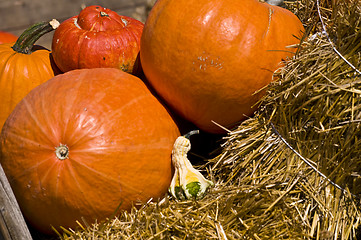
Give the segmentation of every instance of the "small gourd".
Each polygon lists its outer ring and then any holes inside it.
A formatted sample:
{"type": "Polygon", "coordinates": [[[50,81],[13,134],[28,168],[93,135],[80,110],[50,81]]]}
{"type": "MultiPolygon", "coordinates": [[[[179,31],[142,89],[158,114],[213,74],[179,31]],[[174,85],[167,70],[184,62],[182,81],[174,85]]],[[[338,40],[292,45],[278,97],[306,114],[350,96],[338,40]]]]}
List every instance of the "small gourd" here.
{"type": "Polygon", "coordinates": [[[200,199],[204,197],[207,191],[210,187],[214,185],[211,181],[207,180],[201,173],[192,166],[191,162],[187,159],[187,154],[191,148],[190,140],[189,139],[191,135],[199,133],[199,130],[195,130],[177,138],[173,146],[172,155],[172,162],[175,169],[175,172],[172,179],[169,191],[173,197],[180,200],[189,199],[200,199]]]}

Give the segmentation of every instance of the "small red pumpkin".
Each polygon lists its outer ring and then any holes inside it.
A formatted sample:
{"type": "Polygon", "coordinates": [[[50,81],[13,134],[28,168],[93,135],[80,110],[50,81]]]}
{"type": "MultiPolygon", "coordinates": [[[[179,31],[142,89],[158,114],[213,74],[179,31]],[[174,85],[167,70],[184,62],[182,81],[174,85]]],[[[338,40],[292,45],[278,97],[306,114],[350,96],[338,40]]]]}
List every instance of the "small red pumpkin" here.
{"type": "Polygon", "coordinates": [[[130,209],[133,204],[144,203],[151,199],[157,200],[166,194],[172,178],[171,153],[174,142],[179,135],[178,127],[162,104],[153,96],[141,79],[114,68],[75,70],[58,75],[31,91],[16,107],[7,120],[0,135],[0,155],[1,163],[12,187],[24,215],[29,222],[42,232],[51,233],[51,226],[57,227],[74,228],[78,225],[74,221],[85,219],[89,224],[96,219],[100,221],[114,214],[119,205],[121,209],[130,209]]]}
{"type": "Polygon", "coordinates": [[[33,45],[37,40],[45,34],[53,30],[57,27],[58,23],[55,19],[49,22],[43,22],[35,24],[24,31],[15,43],[6,43],[0,45],[0,127],[0,131],[6,119],[19,101],[32,89],[42,83],[53,77],[56,74],[60,72],[53,63],[50,51],[38,45],[33,45]]]}
{"type": "Polygon", "coordinates": [[[0,31],[0,44],[7,43],[11,43],[16,41],[17,40],[17,36],[11,33],[3,31],[0,31]]]}
{"type": "Polygon", "coordinates": [[[227,128],[232,128],[237,123],[252,115],[257,108],[257,103],[266,91],[259,91],[271,82],[273,72],[279,67],[282,59],[292,58],[297,48],[288,48],[287,46],[299,43],[304,29],[299,19],[288,10],[256,0],[158,0],[150,12],[144,27],[141,43],[140,57],[143,70],[147,79],[161,97],[175,110],[182,116],[192,122],[205,131],[215,133],[223,133],[223,129],[216,125],[213,121],[227,128]]]}
{"type": "Polygon", "coordinates": [[[52,44],[52,49],[55,62],[60,69],[64,72],[76,69],[86,68],[109,67],[117,68],[129,73],[132,73],[138,69],[136,60],[138,56],[140,46],[140,39],[144,24],[137,20],[126,16],[121,16],[109,9],[104,8],[100,6],[90,6],[83,9],[79,14],[61,23],[57,30],[54,33],[52,44]]]}

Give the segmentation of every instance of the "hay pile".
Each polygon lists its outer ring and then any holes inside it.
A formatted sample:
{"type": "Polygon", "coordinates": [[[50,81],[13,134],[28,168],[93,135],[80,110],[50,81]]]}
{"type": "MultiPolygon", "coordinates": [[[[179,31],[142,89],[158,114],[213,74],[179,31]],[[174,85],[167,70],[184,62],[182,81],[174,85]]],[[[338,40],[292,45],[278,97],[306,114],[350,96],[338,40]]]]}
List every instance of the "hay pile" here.
{"type": "Polygon", "coordinates": [[[139,209],[134,209],[129,213],[125,212],[103,223],[89,225],[79,221],[79,230],[65,230],[62,239],[258,239],[361,239],[361,209],[360,204],[361,182],[361,74],[361,7],[359,1],[300,0],[286,3],[288,8],[295,12],[306,26],[308,39],[303,42],[297,57],[289,62],[275,74],[275,81],[270,87],[257,114],[227,134],[221,146],[221,153],[200,167],[208,178],[215,182],[215,186],[204,199],[196,201],[177,201],[167,198],[158,203],[150,202],[139,209]]]}

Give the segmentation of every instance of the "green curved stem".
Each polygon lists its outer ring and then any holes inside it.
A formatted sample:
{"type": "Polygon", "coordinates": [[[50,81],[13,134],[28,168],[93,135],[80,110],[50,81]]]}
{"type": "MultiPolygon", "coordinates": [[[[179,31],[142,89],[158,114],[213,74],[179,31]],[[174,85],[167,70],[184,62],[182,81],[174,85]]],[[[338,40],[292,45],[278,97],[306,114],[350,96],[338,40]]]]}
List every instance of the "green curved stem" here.
{"type": "Polygon", "coordinates": [[[31,54],[32,53],[32,49],[36,41],[41,37],[47,33],[48,33],[54,30],[59,26],[59,22],[54,19],[48,22],[43,22],[37,23],[33,25],[24,31],[19,37],[15,43],[12,47],[13,50],[19,53],[27,54],[31,54]]]}

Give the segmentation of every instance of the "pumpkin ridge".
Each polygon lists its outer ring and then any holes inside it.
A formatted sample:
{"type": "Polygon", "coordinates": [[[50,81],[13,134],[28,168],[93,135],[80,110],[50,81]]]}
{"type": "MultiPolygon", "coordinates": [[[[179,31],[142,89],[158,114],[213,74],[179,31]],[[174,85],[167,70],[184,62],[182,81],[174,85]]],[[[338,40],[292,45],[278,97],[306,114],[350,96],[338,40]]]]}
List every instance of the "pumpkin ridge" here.
{"type": "MultiPolygon", "coordinates": [[[[91,211],[95,213],[96,216],[100,215],[99,214],[99,212],[97,208],[92,204],[91,203],[88,199],[87,195],[85,193],[87,192],[80,186],[82,185],[78,180],[76,176],[78,175],[75,171],[73,167],[71,166],[72,167],[68,166],[72,164],[68,163],[67,166],[67,168],[75,183],[80,193],[81,193],[83,197],[82,200],[82,205],[84,201],[86,202],[86,206],[91,208],[93,210],[91,211]]],[[[72,207],[74,207],[73,205],[72,207]]]]}
{"type": "MultiPolygon", "coordinates": [[[[9,182],[12,182],[16,180],[17,179],[24,177],[30,173],[32,172],[32,170],[36,169],[41,165],[44,163],[45,163],[51,159],[50,157],[47,159],[42,160],[44,161],[38,162],[30,167],[27,168],[22,171],[19,171],[20,174],[14,175],[10,177],[9,175],[8,179],[9,177],[9,182]]],[[[49,172],[51,168],[50,166],[49,170],[49,172]]]]}
{"type": "MultiPolygon", "coordinates": [[[[36,54],[37,57],[39,61],[41,61],[43,65],[43,68],[40,70],[39,68],[39,73],[40,71],[44,74],[45,71],[48,76],[52,71],[53,73],[53,69],[52,66],[48,66],[46,65],[49,60],[50,59],[51,59],[51,56],[46,56],[46,58],[43,54],[39,55],[41,54],[36,54]]],[[[52,63],[52,60],[50,60],[51,61],[52,63]]]]}
{"type": "MultiPolygon", "coordinates": [[[[55,72],[53,72],[53,70],[49,64],[48,66],[49,59],[46,58],[49,56],[44,56],[43,52],[39,52],[41,51],[45,51],[41,49],[40,50],[34,51],[31,56],[29,55],[26,56],[22,58],[27,69],[29,69],[29,73],[33,68],[31,75],[27,76],[27,79],[23,79],[26,81],[31,81],[33,75],[39,76],[39,78],[43,78],[44,79],[48,76],[55,72]]],[[[31,87],[29,90],[28,88],[28,92],[32,91],[31,87]]]]}
{"type": "Polygon", "coordinates": [[[90,28],[91,29],[84,29],[82,30],[86,30],[90,32],[96,32],[94,33],[98,32],[102,32],[103,31],[102,27],[103,29],[102,23],[97,22],[99,21],[94,21],[94,22],[90,28]],[[96,25],[100,25],[100,27],[98,27],[98,30],[94,30],[96,26],[96,25]]]}
{"type": "MultiPolygon", "coordinates": [[[[8,81],[8,79],[13,77],[15,74],[15,70],[10,66],[13,66],[15,61],[13,60],[16,58],[15,54],[10,55],[6,61],[6,64],[1,64],[2,67],[3,65],[3,69],[1,69],[1,72],[5,72],[7,70],[5,69],[10,69],[14,71],[8,71],[8,72],[10,76],[7,76],[7,78],[0,77],[0,85],[1,89],[9,89],[9,87],[7,87],[9,83],[11,84],[10,91],[11,91],[9,95],[7,96],[13,96],[15,91],[16,91],[16,87],[14,87],[15,83],[15,81],[8,81]]],[[[5,99],[6,102],[7,100],[7,104],[4,106],[2,107],[6,107],[6,109],[2,108],[1,111],[4,111],[11,112],[11,108],[13,104],[13,100],[11,99],[5,99]]],[[[4,101],[3,96],[1,96],[1,101],[4,101]]],[[[1,131],[1,127],[2,127],[0,122],[0,133],[1,131]]],[[[6,120],[5,118],[4,121],[6,120]]]]}
{"type": "MultiPolygon", "coordinates": [[[[77,51],[82,48],[82,45],[85,37],[88,32],[82,28],[74,21],[70,21],[70,24],[67,19],[66,21],[61,24],[60,26],[62,31],[62,35],[60,39],[62,44],[61,44],[60,48],[73,49],[72,45],[76,46],[79,48],[75,50],[77,51]],[[64,36],[71,36],[73,35],[77,35],[76,42],[77,43],[71,44],[71,45],[67,42],[63,41],[64,36]],[[72,25],[73,23],[76,27],[75,29],[67,26],[68,24],[72,25]],[[70,45],[71,46],[69,48],[68,45],[70,45]]],[[[79,55],[75,54],[74,54],[70,51],[65,51],[65,52],[61,54],[65,54],[66,58],[73,62],[75,63],[78,69],[80,65],[80,59],[79,55]]]]}
{"type": "Polygon", "coordinates": [[[75,150],[74,148],[72,151],[72,153],[78,153],[82,154],[89,153],[96,153],[100,151],[112,152],[114,153],[118,151],[119,151],[119,147],[115,147],[103,146],[96,147],[92,146],[91,148],[86,148],[88,147],[80,148],[78,145],[75,150]]]}
{"type": "MultiPolygon", "coordinates": [[[[48,103],[44,101],[42,103],[41,101],[41,106],[38,108],[41,110],[39,110],[42,114],[43,119],[44,117],[44,122],[49,123],[54,122],[51,117],[47,110],[46,111],[47,105],[48,103]]],[[[59,139],[60,133],[61,135],[60,131],[56,131],[59,129],[57,127],[52,124],[47,125],[49,126],[48,129],[50,130],[54,137],[54,140],[50,146],[53,148],[50,150],[54,150],[53,146],[54,147],[57,146],[58,142],[57,143],[57,139],[59,139]]]]}
{"type": "MultiPolygon", "coordinates": [[[[5,73],[6,69],[10,69],[12,64],[14,64],[15,63],[11,63],[16,61],[16,54],[15,52],[11,52],[9,55],[9,52],[3,52],[2,53],[1,44],[0,47],[0,60],[1,64],[0,65],[1,68],[0,71],[5,73]],[[5,63],[7,64],[2,64],[5,63]]],[[[0,84],[3,83],[7,84],[5,83],[11,82],[6,79],[5,77],[3,82],[2,80],[3,78],[0,77],[0,84]]],[[[15,83],[13,82],[12,82],[13,84],[15,83]]],[[[11,44],[6,44],[9,45],[11,44]]],[[[4,43],[3,45],[5,45],[4,43]]],[[[4,50],[5,51],[5,47],[4,50]]],[[[1,127],[0,129],[1,131],[1,127]]]]}
{"type": "Polygon", "coordinates": [[[105,22],[103,18],[107,18],[106,17],[110,19],[111,22],[112,20],[112,19],[108,14],[101,11],[100,13],[95,16],[94,15],[94,19],[92,19],[93,23],[90,28],[91,29],[83,29],[92,32],[102,32],[106,31],[106,29],[105,22]]]}
{"type": "MultiPolygon", "coordinates": [[[[91,127],[86,127],[86,131],[82,126],[86,126],[89,121],[90,123],[89,119],[84,119],[84,117],[80,116],[70,122],[69,120],[67,123],[67,127],[68,127],[73,130],[73,134],[69,136],[69,135],[66,136],[66,140],[65,144],[67,144],[69,148],[79,148],[87,142],[92,142],[93,139],[95,139],[103,134],[103,126],[100,124],[95,124],[91,127]]],[[[68,128],[66,132],[70,132],[68,128]]],[[[85,146],[85,150],[87,147],[89,146],[85,146]]]]}
{"type": "MultiPolygon", "coordinates": [[[[46,180],[51,172],[54,171],[55,167],[56,169],[58,164],[60,164],[56,161],[53,161],[53,162],[50,167],[48,167],[47,171],[43,174],[41,178],[41,182],[46,182],[46,180]]],[[[51,155],[50,157],[42,161],[37,163],[38,164],[34,165],[35,166],[28,169],[31,170],[39,167],[40,165],[49,161],[52,161],[53,157],[51,155]]]]}
{"type": "MultiPolygon", "coordinates": [[[[87,44],[84,43],[84,40],[87,36],[88,32],[84,31],[80,36],[79,34],[78,43],[77,43],[79,46],[79,52],[85,51],[87,49],[87,44]],[[85,50],[83,50],[84,48],[85,50]]],[[[77,65],[77,68],[83,68],[87,66],[83,66],[82,62],[90,59],[84,59],[83,60],[82,55],[76,54],[73,55],[74,58],[74,56],[76,57],[76,61],[75,61],[77,65]]],[[[98,32],[94,32],[95,35],[98,35],[98,32]]]]}
{"type": "MultiPolygon", "coordinates": [[[[89,166],[85,163],[82,161],[76,160],[76,157],[71,157],[73,158],[67,160],[70,160],[71,165],[79,165],[83,167],[92,172],[98,176],[100,176],[107,180],[109,180],[115,183],[116,183],[120,182],[118,180],[107,175],[98,170],[94,169],[94,168],[89,166]]],[[[98,161],[102,161],[101,159],[98,161]]]]}
{"type": "MultiPolygon", "coordinates": [[[[68,121],[66,122],[64,127],[60,127],[64,130],[61,134],[61,141],[65,141],[65,137],[67,142],[63,142],[63,144],[67,144],[68,147],[74,147],[74,143],[75,144],[72,139],[80,137],[76,131],[69,131],[69,121],[74,119],[73,118],[71,119],[67,119],[68,121]],[[69,132],[73,134],[69,135],[69,132]]],[[[72,79],[66,79],[66,81],[72,81],[71,88],[69,86],[68,90],[74,90],[75,92],[79,91],[83,88],[85,84],[82,79],[86,79],[87,74],[84,72],[79,72],[78,70],[78,74],[72,79]]],[[[67,111],[71,112],[75,112],[76,107],[77,109],[77,104],[74,103],[78,101],[78,96],[75,94],[68,94],[66,97],[66,101],[63,103],[67,105],[72,107],[67,111]]],[[[86,133],[83,134],[85,135],[81,137],[85,137],[86,133]]]]}
{"type": "Polygon", "coordinates": [[[43,144],[38,141],[35,141],[28,138],[23,137],[25,136],[20,136],[16,133],[20,130],[14,129],[14,131],[9,131],[7,132],[8,136],[14,137],[18,139],[16,140],[19,140],[19,142],[26,143],[27,145],[31,145],[35,146],[35,145],[46,150],[53,150],[47,144],[43,144]]]}
{"type": "MultiPolygon", "coordinates": [[[[61,174],[61,172],[60,168],[55,166],[56,167],[52,167],[54,168],[54,172],[56,172],[57,179],[55,183],[55,188],[54,193],[55,199],[58,199],[56,200],[60,199],[61,194],[59,194],[59,180],[61,177],[60,172],[61,174]]],[[[54,163],[54,165],[58,165],[58,163],[54,163]]]]}
{"type": "Polygon", "coordinates": [[[131,37],[132,38],[135,40],[139,39],[140,36],[138,36],[139,33],[132,31],[130,31],[130,30],[126,28],[125,31],[127,31],[127,32],[131,37]]]}
{"type": "Polygon", "coordinates": [[[35,115],[35,114],[33,113],[37,111],[29,104],[27,99],[25,99],[24,98],[23,103],[25,107],[26,112],[27,110],[27,115],[33,120],[35,124],[33,126],[38,128],[43,135],[43,137],[49,141],[47,142],[51,145],[53,143],[55,143],[51,140],[54,139],[55,136],[52,136],[52,139],[45,128],[45,124],[44,126],[35,115]]]}
{"type": "Polygon", "coordinates": [[[128,108],[133,107],[131,106],[137,103],[137,101],[141,100],[145,98],[149,98],[149,95],[148,97],[144,95],[141,96],[139,96],[135,97],[119,108],[115,111],[112,111],[110,114],[110,118],[112,118],[114,117],[123,115],[123,111],[127,109],[128,108]]]}
{"type": "MultiPolygon", "coordinates": [[[[8,45],[8,46],[12,44],[0,44],[0,58],[1,60],[0,60],[1,63],[5,63],[6,62],[7,64],[8,60],[9,60],[12,58],[16,55],[16,52],[8,52],[8,51],[6,51],[5,49],[6,49],[6,46],[5,45],[8,45]],[[2,49],[2,45],[3,45],[3,49],[2,49]],[[6,52],[4,52],[5,50],[6,52]],[[3,50],[4,49],[4,51],[3,50]]],[[[3,65],[3,64],[1,64],[1,67],[2,67],[0,70],[1,70],[2,73],[4,70],[3,69],[8,65],[3,65]]]]}

